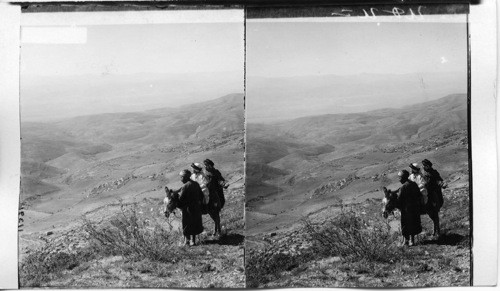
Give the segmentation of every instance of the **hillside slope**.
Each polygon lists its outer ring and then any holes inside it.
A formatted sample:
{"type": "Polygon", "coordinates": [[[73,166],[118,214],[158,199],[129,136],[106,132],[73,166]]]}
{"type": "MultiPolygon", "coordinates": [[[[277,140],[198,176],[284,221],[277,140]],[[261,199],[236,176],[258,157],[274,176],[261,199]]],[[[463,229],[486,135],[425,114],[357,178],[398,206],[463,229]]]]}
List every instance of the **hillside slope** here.
{"type": "MultiPolygon", "coordinates": [[[[243,94],[232,94],[210,101],[173,108],[166,108],[140,112],[104,114],[79,117],[47,123],[22,123],[22,153],[21,204],[25,208],[24,227],[20,233],[21,283],[23,287],[47,286],[58,287],[208,287],[212,285],[227,288],[243,287],[243,238],[244,234],[243,151],[243,94]],[[213,222],[206,214],[203,219],[205,230],[201,237],[203,243],[200,247],[186,250],[177,245],[181,236],[178,232],[179,217],[172,217],[167,221],[161,212],[165,186],[174,189],[182,186],[177,173],[194,162],[201,162],[206,158],[212,159],[230,185],[225,192],[227,203],[221,215],[224,234],[219,240],[211,238],[209,234],[213,229],[213,222]],[[164,245],[194,260],[189,264],[178,260],[158,261],[154,257],[143,261],[110,251],[95,241],[95,235],[82,226],[84,216],[103,234],[120,224],[106,225],[130,207],[141,209],[128,216],[127,221],[140,221],[144,223],[143,234],[169,238],[164,245]],[[165,274],[171,268],[187,268],[195,262],[201,266],[190,280],[184,281],[174,276],[163,276],[150,282],[141,270],[148,266],[156,266],[144,272],[158,272],[165,274]],[[113,272],[116,277],[106,279],[102,269],[89,266],[106,265],[105,273],[113,272]],[[44,257],[52,263],[57,271],[44,270],[49,266],[44,257]],[[94,283],[86,280],[89,276],[99,278],[94,283]],[[147,224],[156,220],[155,229],[147,224]],[[175,232],[168,225],[178,226],[175,232]],[[120,274],[134,274],[126,278],[120,274]],[[202,264],[209,265],[205,271],[202,264]],[[230,274],[236,275],[229,281],[230,274]]],[[[135,239],[125,240],[134,245],[135,239]]]]}
{"type": "MultiPolygon", "coordinates": [[[[247,284],[251,287],[351,287],[468,286],[470,276],[470,244],[468,211],[469,203],[469,164],[467,122],[467,97],[460,93],[428,102],[396,109],[384,109],[361,113],[320,115],[266,124],[247,124],[247,143],[248,159],[246,193],[246,214],[247,284]],[[397,172],[415,161],[419,163],[425,158],[430,160],[450,187],[444,191],[445,201],[441,223],[445,235],[438,240],[431,238],[432,226],[428,217],[422,216],[424,227],[417,246],[408,253],[398,254],[392,248],[397,244],[399,219],[393,219],[389,222],[381,220],[380,205],[383,197],[382,186],[396,190],[399,186],[397,172]],[[346,220],[343,230],[352,230],[353,237],[362,231],[373,238],[344,237],[335,241],[366,242],[364,246],[372,250],[381,249],[379,238],[386,237],[387,248],[395,252],[393,260],[398,266],[371,260],[352,259],[348,253],[323,252],[324,248],[331,249],[320,239],[315,246],[310,244],[315,239],[303,235],[311,231],[304,221],[312,221],[320,234],[326,237],[338,237],[333,232],[337,227],[322,227],[328,223],[337,224],[342,222],[345,209],[351,209],[357,217],[363,217],[361,224],[366,226],[358,229],[351,218],[346,220]],[[387,225],[391,227],[385,236],[379,231],[387,225]]],[[[390,261],[389,254],[382,254],[390,261]]]]}

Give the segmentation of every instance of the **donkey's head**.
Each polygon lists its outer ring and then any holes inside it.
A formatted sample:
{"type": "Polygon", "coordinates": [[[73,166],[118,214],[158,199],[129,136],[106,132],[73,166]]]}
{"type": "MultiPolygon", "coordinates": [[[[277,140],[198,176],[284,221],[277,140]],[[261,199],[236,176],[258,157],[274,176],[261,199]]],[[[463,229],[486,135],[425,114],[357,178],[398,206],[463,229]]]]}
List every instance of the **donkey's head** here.
{"type": "Polygon", "coordinates": [[[397,204],[397,193],[388,189],[384,186],[382,189],[384,193],[384,197],[382,201],[383,205],[382,212],[383,217],[386,218],[391,214],[392,214],[394,210],[398,207],[397,204]]]}
{"type": "Polygon", "coordinates": [[[177,208],[178,198],[177,194],[166,186],[165,187],[166,196],[163,201],[164,205],[164,213],[167,218],[168,218],[173,211],[177,208]]]}

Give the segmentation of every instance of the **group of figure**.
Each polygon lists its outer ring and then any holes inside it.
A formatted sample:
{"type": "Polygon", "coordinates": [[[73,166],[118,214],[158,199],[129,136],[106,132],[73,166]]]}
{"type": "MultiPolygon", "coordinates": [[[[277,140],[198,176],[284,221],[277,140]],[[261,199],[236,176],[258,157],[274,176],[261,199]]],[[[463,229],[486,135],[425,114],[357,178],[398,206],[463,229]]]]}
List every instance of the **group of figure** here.
{"type": "Polygon", "coordinates": [[[225,202],[224,191],[228,186],[225,181],[220,172],[214,167],[214,163],[209,159],[205,159],[203,163],[205,168],[199,163],[195,163],[191,164],[192,172],[188,169],[182,170],[179,174],[183,185],[180,189],[173,191],[165,187],[166,194],[165,203],[165,215],[168,217],[171,212],[176,208],[181,209],[182,215],[182,226],[184,238],[184,244],[192,246],[196,244],[196,236],[203,232],[203,225],[202,214],[209,214],[213,220],[215,225],[213,236],[219,236],[221,232],[220,212],[224,206],[225,202]]]}
{"type": "Polygon", "coordinates": [[[398,173],[399,180],[402,185],[397,191],[391,191],[384,188],[386,195],[384,213],[385,218],[392,209],[397,208],[401,211],[401,229],[403,237],[402,245],[415,245],[415,236],[422,232],[422,228],[420,214],[428,214],[432,220],[434,225],[434,236],[438,238],[440,233],[439,220],[439,211],[443,205],[443,195],[442,190],[448,186],[443,180],[438,171],[433,168],[431,162],[427,159],[422,160],[423,172],[420,168],[417,163],[410,164],[411,174],[406,170],[403,170],[398,173]]]}

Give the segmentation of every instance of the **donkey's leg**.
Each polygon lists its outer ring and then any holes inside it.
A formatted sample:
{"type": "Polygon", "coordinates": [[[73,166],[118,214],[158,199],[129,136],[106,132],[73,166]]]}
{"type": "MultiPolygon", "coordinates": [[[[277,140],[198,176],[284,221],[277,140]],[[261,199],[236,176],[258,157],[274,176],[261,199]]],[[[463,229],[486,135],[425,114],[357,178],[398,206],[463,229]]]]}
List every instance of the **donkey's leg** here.
{"type": "Polygon", "coordinates": [[[217,216],[217,224],[216,222],[217,228],[217,232],[220,236],[221,234],[221,226],[220,211],[217,211],[216,218],[217,216]]]}
{"type": "Polygon", "coordinates": [[[433,236],[437,236],[437,238],[440,234],[439,215],[438,211],[437,211],[433,209],[429,209],[428,214],[431,219],[433,222],[433,236]]]}
{"type": "Polygon", "coordinates": [[[214,210],[209,212],[210,217],[213,219],[214,223],[214,233],[212,234],[216,235],[221,233],[220,218],[219,211],[214,210]]]}

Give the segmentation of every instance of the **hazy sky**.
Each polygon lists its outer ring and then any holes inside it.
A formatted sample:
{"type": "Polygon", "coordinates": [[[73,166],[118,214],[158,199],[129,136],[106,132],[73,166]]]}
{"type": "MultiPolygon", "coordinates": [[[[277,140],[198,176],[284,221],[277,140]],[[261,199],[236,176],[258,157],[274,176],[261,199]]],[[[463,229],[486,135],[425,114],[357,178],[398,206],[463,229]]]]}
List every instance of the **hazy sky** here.
{"type": "Polygon", "coordinates": [[[200,24],[158,24],[87,26],[87,43],[79,44],[41,44],[23,43],[22,48],[21,65],[23,74],[64,76],[69,75],[96,74],[171,73],[215,72],[228,71],[243,72],[243,23],[204,23],[200,24]]]}
{"type": "Polygon", "coordinates": [[[270,22],[248,21],[246,25],[246,96],[247,122],[268,122],[314,115],[362,112],[383,108],[394,108],[428,101],[454,94],[467,92],[467,28],[465,23],[397,22],[305,22],[306,21],[270,22]]]}
{"type": "Polygon", "coordinates": [[[21,68],[21,113],[23,121],[41,121],[85,115],[105,113],[139,111],[167,107],[175,107],[210,100],[234,93],[244,93],[244,33],[243,12],[222,11],[221,15],[229,15],[228,22],[220,22],[227,18],[217,18],[217,10],[205,14],[213,16],[208,22],[194,23],[204,16],[204,11],[155,12],[149,19],[145,13],[127,19],[147,23],[119,24],[121,16],[115,13],[97,15],[98,21],[107,21],[106,25],[92,23],[84,13],[57,13],[57,21],[50,18],[37,18],[37,14],[26,16],[26,23],[36,23],[36,25],[22,25],[21,68]],[[178,23],[160,23],[163,19],[170,21],[173,17],[178,23]],[[151,20],[159,22],[151,25],[151,20]]]}
{"type": "Polygon", "coordinates": [[[425,72],[463,72],[467,67],[466,23],[398,23],[384,22],[380,23],[298,22],[271,23],[249,21],[246,26],[247,30],[246,40],[247,48],[247,75],[270,77],[278,77],[331,74],[346,75],[365,73],[399,74],[425,72]]]}

